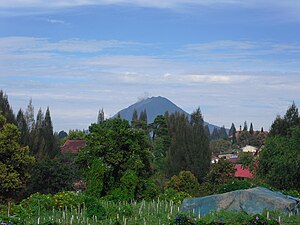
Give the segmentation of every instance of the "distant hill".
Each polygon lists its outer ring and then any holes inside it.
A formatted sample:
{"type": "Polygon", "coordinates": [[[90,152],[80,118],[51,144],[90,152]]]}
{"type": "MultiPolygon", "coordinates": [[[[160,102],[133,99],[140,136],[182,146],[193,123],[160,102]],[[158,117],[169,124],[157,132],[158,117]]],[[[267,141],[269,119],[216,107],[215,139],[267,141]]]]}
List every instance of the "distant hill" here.
{"type": "MultiPolygon", "coordinates": [[[[159,96],[157,97],[153,97],[142,100],[118,112],[114,117],[116,117],[118,113],[119,115],[120,113],[121,118],[125,119],[131,122],[132,116],[135,109],[137,110],[138,114],[139,115],[141,111],[145,110],[146,108],[148,123],[152,123],[157,116],[160,115],[164,115],[167,110],[171,115],[171,113],[178,112],[183,113],[189,117],[190,117],[190,114],[189,114],[182,109],[166,98],[159,96]]],[[[209,127],[210,132],[212,132],[215,126],[216,127],[220,128],[219,127],[205,122],[209,127]]]]}

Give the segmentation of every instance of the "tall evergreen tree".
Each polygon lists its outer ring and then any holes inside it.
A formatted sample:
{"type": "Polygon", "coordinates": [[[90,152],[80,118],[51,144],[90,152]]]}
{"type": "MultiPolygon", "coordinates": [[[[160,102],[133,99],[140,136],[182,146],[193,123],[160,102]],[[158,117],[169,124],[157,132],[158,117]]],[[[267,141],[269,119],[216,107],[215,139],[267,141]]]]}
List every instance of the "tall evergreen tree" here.
{"type": "Polygon", "coordinates": [[[100,111],[99,109],[97,120],[97,124],[99,124],[104,121],[104,112],[103,107],[100,111]]]}
{"type": "Polygon", "coordinates": [[[245,121],[244,124],[243,131],[248,131],[247,121],[245,121]]]}
{"type": "Polygon", "coordinates": [[[249,133],[252,135],[254,134],[254,131],[252,121],[250,125],[249,133]]]}
{"type": "Polygon", "coordinates": [[[299,116],[298,109],[296,106],[294,102],[293,103],[288,109],[286,112],[286,113],[282,119],[279,115],[278,115],[274,121],[271,126],[270,133],[271,136],[279,135],[281,136],[285,136],[289,134],[290,127],[291,128],[296,126],[300,126],[300,118],[299,116]]]}
{"type": "Polygon", "coordinates": [[[138,121],[138,113],[136,109],[134,109],[131,122],[131,126],[134,128],[136,128],[138,121]]]}
{"type": "Polygon", "coordinates": [[[0,92],[0,115],[3,115],[6,119],[7,123],[17,124],[16,123],[16,121],[15,116],[13,112],[12,108],[9,103],[8,98],[8,97],[1,89],[0,92]]]}
{"type": "Polygon", "coordinates": [[[236,142],[236,129],[234,124],[233,122],[229,131],[229,135],[231,138],[232,144],[235,144],[236,142]]]}
{"type": "Polygon", "coordinates": [[[48,106],[45,114],[45,118],[43,122],[43,136],[45,143],[45,150],[44,148],[45,155],[51,158],[54,158],[58,153],[58,148],[55,137],[54,136],[53,127],[50,112],[50,110],[48,106]]]}
{"type": "Polygon", "coordinates": [[[228,139],[228,135],[226,130],[224,126],[222,126],[219,131],[220,138],[224,139],[228,139]]]}
{"type": "Polygon", "coordinates": [[[17,126],[21,133],[20,134],[20,142],[21,146],[25,146],[29,144],[29,132],[27,124],[24,113],[23,112],[21,108],[18,112],[17,117],[17,126]]]}
{"type": "Polygon", "coordinates": [[[142,129],[146,131],[147,129],[147,123],[148,125],[147,120],[147,113],[145,108],[143,111],[141,111],[139,118],[138,128],[142,129]]]}
{"type": "Polygon", "coordinates": [[[31,153],[37,157],[39,159],[45,158],[44,157],[44,155],[45,141],[43,137],[43,130],[44,116],[42,111],[41,108],[40,108],[37,114],[35,125],[31,133],[31,137],[32,139],[30,149],[31,153]]]}
{"type": "Polygon", "coordinates": [[[181,170],[190,170],[197,178],[201,180],[207,171],[210,163],[210,158],[211,156],[209,146],[209,141],[204,129],[203,124],[204,126],[202,115],[199,108],[191,115],[191,121],[183,114],[177,113],[171,114],[168,118],[168,123],[169,133],[172,139],[170,147],[167,154],[167,163],[168,175],[171,176],[178,174],[181,170]]]}
{"type": "Polygon", "coordinates": [[[191,136],[187,137],[191,142],[187,143],[188,147],[187,158],[187,166],[186,170],[190,171],[200,180],[206,175],[209,170],[210,163],[211,153],[209,146],[209,140],[205,132],[204,127],[204,121],[199,107],[191,115],[191,122],[190,120],[191,128],[191,136]]]}
{"type": "Polygon", "coordinates": [[[30,133],[34,128],[35,124],[34,113],[34,108],[32,104],[32,99],[30,99],[29,103],[25,112],[25,116],[26,122],[30,133]]]}
{"type": "Polygon", "coordinates": [[[210,141],[210,131],[208,125],[205,125],[204,128],[205,133],[207,136],[210,141]]]}
{"type": "Polygon", "coordinates": [[[216,140],[220,138],[220,136],[219,129],[216,127],[214,127],[214,129],[210,137],[210,140],[216,140]]]}

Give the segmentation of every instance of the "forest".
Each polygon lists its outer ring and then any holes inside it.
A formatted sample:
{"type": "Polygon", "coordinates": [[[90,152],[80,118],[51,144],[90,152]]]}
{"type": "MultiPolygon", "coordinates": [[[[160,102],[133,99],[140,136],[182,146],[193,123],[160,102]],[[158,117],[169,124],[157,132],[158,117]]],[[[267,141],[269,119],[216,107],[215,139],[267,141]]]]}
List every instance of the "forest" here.
{"type": "MultiPolygon", "coordinates": [[[[167,113],[157,116],[153,123],[147,123],[147,111],[142,111],[139,115],[135,110],[130,122],[119,117],[105,119],[103,109],[99,111],[97,121],[91,124],[87,130],[54,131],[49,107],[44,111],[40,108],[36,114],[31,98],[26,109],[20,109],[15,115],[5,92],[0,90],[0,222],[14,224],[256,224],[255,217],[265,221],[265,215],[244,215],[243,213],[221,212],[201,218],[191,214],[183,214],[180,210],[180,204],[184,198],[198,197],[261,186],[300,198],[300,118],[297,106],[294,103],[287,108],[285,115],[275,117],[269,131],[262,128],[258,131],[253,130],[253,124],[248,128],[247,122],[237,130],[234,123],[228,131],[225,127],[215,128],[211,134],[205,123],[200,108],[196,108],[190,118],[180,113],[167,113]],[[69,140],[82,140],[86,144],[76,153],[61,153],[61,147],[69,140]],[[237,162],[250,170],[254,178],[250,179],[240,179],[235,176],[237,162]],[[220,158],[212,164],[212,158],[222,154],[235,154],[239,156],[236,162],[220,158]],[[257,148],[257,154],[246,153],[241,150],[248,145],[257,148]]],[[[281,215],[281,222],[291,223],[300,221],[299,214],[294,216],[281,215]]],[[[271,212],[271,218],[260,224],[279,224],[277,212],[271,212]]]]}

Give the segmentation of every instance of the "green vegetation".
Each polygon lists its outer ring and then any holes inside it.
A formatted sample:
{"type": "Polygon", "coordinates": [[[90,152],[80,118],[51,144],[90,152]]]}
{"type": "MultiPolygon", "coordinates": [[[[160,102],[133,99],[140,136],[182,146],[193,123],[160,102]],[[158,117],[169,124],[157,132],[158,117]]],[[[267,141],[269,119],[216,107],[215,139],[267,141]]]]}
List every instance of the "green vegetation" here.
{"type": "Polygon", "coordinates": [[[133,114],[131,124],[119,117],[105,120],[103,108],[99,113],[97,122],[89,127],[89,132],[80,131],[60,132],[60,136],[54,133],[49,107],[44,115],[41,108],[34,120],[34,110],[31,99],[25,113],[21,108],[15,118],[6,95],[0,92],[0,222],[15,224],[216,224],[278,224],[279,215],[283,224],[294,221],[299,222],[299,216],[290,217],[274,212],[270,212],[271,220],[267,220],[265,215],[247,215],[242,212],[220,212],[201,217],[192,213],[182,214],[179,205],[184,198],[203,196],[259,186],[266,186],[282,190],[289,195],[299,197],[300,183],[300,120],[297,107],[293,104],[282,119],[279,115],[273,123],[270,136],[266,138],[266,132],[254,131],[251,122],[249,132],[246,120],[244,130],[237,133],[233,123],[228,137],[225,128],[216,129],[210,138],[199,107],[192,113],[191,118],[179,113],[159,115],[152,124],[147,125],[147,113],[144,109],[139,115],[135,110],[133,114]],[[259,177],[252,180],[236,180],[234,176],[235,171],[234,164],[222,158],[217,163],[211,164],[211,153],[222,153],[248,144],[259,146],[265,145],[258,158],[250,154],[240,154],[239,163],[250,167],[259,177]],[[59,141],[68,140],[86,140],[86,145],[78,155],[66,154],[62,155],[59,151],[59,141]],[[80,184],[83,188],[75,189],[76,183],[80,184]],[[69,192],[76,189],[84,192],[78,193],[69,192]]]}

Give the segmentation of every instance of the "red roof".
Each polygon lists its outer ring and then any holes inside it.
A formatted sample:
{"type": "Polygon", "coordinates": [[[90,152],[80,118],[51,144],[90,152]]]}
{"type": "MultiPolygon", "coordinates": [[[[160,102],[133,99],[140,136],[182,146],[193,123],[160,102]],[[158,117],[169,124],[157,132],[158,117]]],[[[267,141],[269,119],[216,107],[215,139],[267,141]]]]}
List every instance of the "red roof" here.
{"type": "Polygon", "coordinates": [[[79,151],[79,149],[86,146],[86,142],[83,140],[67,140],[61,148],[61,152],[64,153],[70,153],[77,154],[79,151]]]}
{"type": "Polygon", "coordinates": [[[248,167],[247,167],[242,168],[244,167],[240,164],[236,164],[235,167],[236,171],[235,173],[235,177],[240,178],[253,178],[253,174],[251,172],[248,167]]]}

